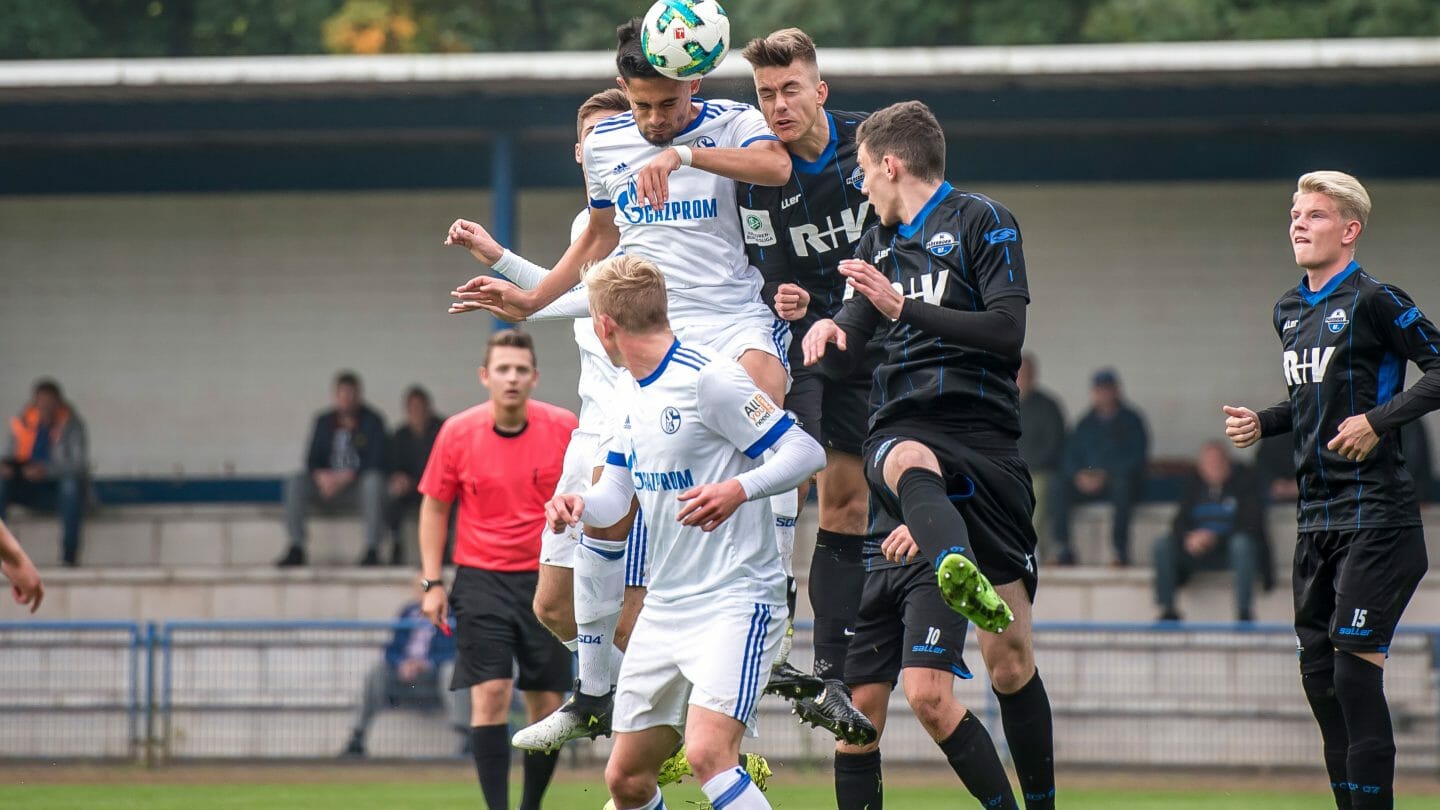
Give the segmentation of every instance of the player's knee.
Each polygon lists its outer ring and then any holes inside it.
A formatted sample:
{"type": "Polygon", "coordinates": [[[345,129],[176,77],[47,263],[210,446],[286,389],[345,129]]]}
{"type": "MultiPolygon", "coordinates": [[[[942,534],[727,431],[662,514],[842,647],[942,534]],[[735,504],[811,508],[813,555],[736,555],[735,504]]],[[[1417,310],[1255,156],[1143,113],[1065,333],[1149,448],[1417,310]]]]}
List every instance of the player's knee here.
{"type": "Polygon", "coordinates": [[[537,594],[532,607],[535,616],[546,629],[562,639],[573,639],[576,633],[572,606],[563,600],[550,598],[546,595],[537,594]]]}
{"type": "Polygon", "coordinates": [[[941,472],[938,462],[933,452],[919,442],[911,441],[902,441],[889,451],[884,460],[884,472],[886,480],[896,479],[907,470],[914,468],[928,469],[937,473],[941,472]]]}
{"type": "Polygon", "coordinates": [[[626,764],[612,757],[607,764],[605,775],[608,790],[618,805],[633,807],[641,806],[651,798],[655,789],[654,778],[648,778],[646,774],[628,768],[626,764]]]}
{"type": "Polygon", "coordinates": [[[693,741],[686,739],[686,758],[696,776],[711,775],[733,768],[737,759],[737,753],[729,751],[727,746],[703,740],[693,741]]]}
{"type": "Polygon", "coordinates": [[[954,696],[947,690],[925,687],[907,691],[907,699],[917,719],[932,737],[943,736],[945,719],[958,711],[963,716],[964,709],[956,703],[954,696]]]}
{"type": "Polygon", "coordinates": [[[1009,694],[1019,691],[1033,676],[1035,669],[1033,662],[1023,651],[1003,647],[1004,653],[992,656],[995,660],[987,662],[987,670],[994,689],[1003,694],[1009,694]]]}
{"type": "Polygon", "coordinates": [[[871,753],[879,750],[880,744],[878,737],[875,742],[865,745],[853,745],[842,742],[837,742],[835,750],[837,754],[854,755],[859,755],[871,753]]]}

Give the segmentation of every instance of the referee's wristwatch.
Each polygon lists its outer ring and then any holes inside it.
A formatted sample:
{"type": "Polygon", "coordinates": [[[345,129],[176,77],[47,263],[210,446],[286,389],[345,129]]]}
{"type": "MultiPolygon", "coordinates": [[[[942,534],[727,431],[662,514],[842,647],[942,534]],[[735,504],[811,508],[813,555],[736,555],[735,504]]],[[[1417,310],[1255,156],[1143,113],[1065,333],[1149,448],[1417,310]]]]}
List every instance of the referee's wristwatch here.
{"type": "Polygon", "coordinates": [[[419,581],[419,586],[422,592],[427,592],[434,588],[438,588],[443,590],[443,577],[435,579],[428,579],[422,577],[419,581]]]}

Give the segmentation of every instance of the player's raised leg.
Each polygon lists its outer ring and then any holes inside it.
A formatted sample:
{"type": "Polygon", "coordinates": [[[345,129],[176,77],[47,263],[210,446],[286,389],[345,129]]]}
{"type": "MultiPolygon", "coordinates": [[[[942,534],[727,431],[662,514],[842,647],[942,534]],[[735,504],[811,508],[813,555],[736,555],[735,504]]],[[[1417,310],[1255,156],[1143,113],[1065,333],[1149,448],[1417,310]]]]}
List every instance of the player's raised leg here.
{"type": "Polygon", "coordinates": [[[947,603],[981,629],[1002,633],[1014,619],[1013,613],[986,576],[980,571],[965,522],[951,500],[945,478],[934,452],[918,441],[895,440],[876,449],[872,463],[882,464],[885,487],[897,495],[904,522],[922,553],[934,564],[941,595],[947,603]]]}

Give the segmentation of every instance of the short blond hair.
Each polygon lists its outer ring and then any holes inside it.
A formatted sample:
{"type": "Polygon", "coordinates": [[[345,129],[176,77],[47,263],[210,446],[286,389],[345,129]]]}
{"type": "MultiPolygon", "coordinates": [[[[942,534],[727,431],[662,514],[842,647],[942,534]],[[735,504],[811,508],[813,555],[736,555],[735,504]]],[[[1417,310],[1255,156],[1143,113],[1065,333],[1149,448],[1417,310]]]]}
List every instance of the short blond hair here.
{"type": "Polygon", "coordinates": [[[1299,179],[1294,197],[1304,194],[1315,193],[1323,194],[1335,201],[1341,214],[1347,221],[1352,220],[1358,221],[1365,227],[1372,209],[1371,199],[1366,189],[1356,178],[1346,173],[1335,171],[1315,171],[1302,175],[1299,179]]]}
{"type": "Polygon", "coordinates": [[[778,30],[764,37],[752,39],[742,52],[742,56],[755,68],[776,67],[787,67],[796,62],[814,67],[818,65],[814,40],[799,28],[792,27],[778,30]]]}
{"type": "Polygon", "coordinates": [[[597,316],[604,315],[609,317],[624,331],[631,334],[648,334],[668,327],[668,301],[663,274],[653,262],[638,256],[621,255],[610,258],[591,266],[584,275],[592,313],[597,316]]]}

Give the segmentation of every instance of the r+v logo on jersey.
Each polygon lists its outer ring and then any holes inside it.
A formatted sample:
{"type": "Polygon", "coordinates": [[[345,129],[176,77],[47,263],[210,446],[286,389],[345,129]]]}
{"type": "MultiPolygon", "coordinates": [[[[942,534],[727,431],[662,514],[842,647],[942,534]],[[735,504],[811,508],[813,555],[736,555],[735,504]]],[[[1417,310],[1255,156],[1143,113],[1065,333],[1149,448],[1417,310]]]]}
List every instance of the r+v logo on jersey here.
{"type": "Polygon", "coordinates": [[[857,242],[863,233],[865,220],[870,207],[869,200],[863,202],[852,211],[848,209],[842,211],[838,223],[829,215],[825,216],[824,230],[818,225],[809,223],[790,227],[789,232],[796,255],[800,257],[809,257],[812,249],[818,254],[824,254],[837,249],[847,248],[857,242]]]}
{"type": "Polygon", "coordinates": [[[1319,384],[1323,382],[1329,365],[1336,350],[1336,346],[1307,348],[1300,351],[1288,350],[1284,352],[1282,365],[1287,386],[1295,386],[1311,383],[1319,384]]]}

